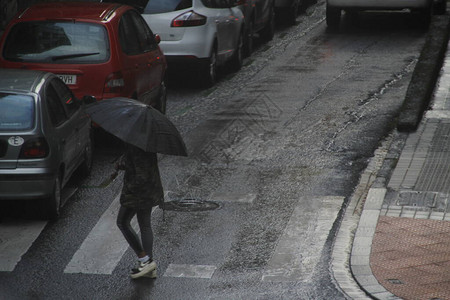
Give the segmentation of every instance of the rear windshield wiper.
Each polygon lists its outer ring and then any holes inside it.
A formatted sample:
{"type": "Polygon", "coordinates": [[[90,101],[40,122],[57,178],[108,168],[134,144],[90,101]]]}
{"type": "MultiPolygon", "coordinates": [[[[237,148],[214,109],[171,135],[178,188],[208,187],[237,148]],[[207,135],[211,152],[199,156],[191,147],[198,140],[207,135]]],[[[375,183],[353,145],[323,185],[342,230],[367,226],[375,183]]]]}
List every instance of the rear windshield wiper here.
{"type": "Polygon", "coordinates": [[[97,55],[101,53],[99,52],[93,52],[91,53],[86,53],[70,54],[66,55],[52,56],[51,59],[53,61],[66,59],[82,57],[87,56],[97,55]]]}

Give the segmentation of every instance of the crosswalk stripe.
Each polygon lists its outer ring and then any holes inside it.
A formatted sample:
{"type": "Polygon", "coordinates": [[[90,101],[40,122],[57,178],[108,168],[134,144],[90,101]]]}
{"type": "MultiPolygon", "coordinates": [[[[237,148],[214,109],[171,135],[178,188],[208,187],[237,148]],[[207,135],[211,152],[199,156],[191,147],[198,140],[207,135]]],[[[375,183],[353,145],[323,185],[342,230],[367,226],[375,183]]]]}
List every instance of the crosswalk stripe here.
{"type": "Polygon", "coordinates": [[[216,266],[210,265],[198,265],[176,264],[170,264],[164,273],[164,277],[190,278],[211,279],[216,269],[216,266]]]}
{"type": "Polygon", "coordinates": [[[309,281],[315,267],[319,261],[326,240],[343,202],[344,198],[340,197],[330,196],[316,200],[321,202],[321,207],[315,212],[311,216],[309,221],[305,220],[305,213],[302,205],[298,205],[294,210],[283,234],[279,239],[277,246],[273,254],[263,275],[262,280],[270,282],[291,281],[309,281]]]}
{"type": "Polygon", "coordinates": [[[5,220],[0,225],[0,271],[13,271],[23,255],[28,251],[32,244],[38,237],[48,222],[43,221],[5,220]]]}
{"type": "MultiPolygon", "coordinates": [[[[120,193],[114,200],[108,209],[104,213],[89,234],[64,270],[65,273],[105,274],[111,274],[128,248],[128,244],[122,235],[116,224],[117,213],[120,207],[120,193]]],[[[138,228],[136,218],[133,218],[132,225],[136,231],[138,228]]]]}

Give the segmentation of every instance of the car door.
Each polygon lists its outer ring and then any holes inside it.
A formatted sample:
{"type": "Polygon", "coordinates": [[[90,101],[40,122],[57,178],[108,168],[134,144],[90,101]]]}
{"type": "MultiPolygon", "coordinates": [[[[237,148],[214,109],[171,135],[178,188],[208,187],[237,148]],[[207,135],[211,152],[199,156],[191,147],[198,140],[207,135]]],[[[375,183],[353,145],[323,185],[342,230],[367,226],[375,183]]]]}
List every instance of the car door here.
{"type": "Polygon", "coordinates": [[[49,134],[52,134],[47,138],[52,140],[52,144],[56,144],[56,148],[60,157],[60,162],[64,167],[64,178],[62,178],[62,184],[63,186],[78,165],[78,158],[80,154],[79,137],[80,125],[76,119],[78,117],[76,108],[72,106],[75,102],[71,92],[59,78],[53,78],[47,85],[44,93],[44,97],[52,125],[53,129],[49,134]]]}
{"type": "Polygon", "coordinates": [[[119,38],[121,47],[124,54],[123,58],[124,64],[124,74],[125,86],[128,86],[129,92],[134,93],[132,96],[144,101],[150,95],[154,94],[159,86],[163,67],[163,63],[159,49],[153,35],[147,25],[137,11],[130,10],[122,16],[119,26],[119,38]]]}
{"type": "Polygon", "coordinates": [[[162,52],[160,50],[153,33],[146,22],[141,15],[133,12],[131,14],[131,18],[136,28],[141,48],[143,61],[141,74],[147,78],[148,78],[147,85],[144,90],[138,92],[142,101],[149,104],[155,102],[153,100],[158,96],[159,88],[163,79],[165,68],[165,63],[162,52]]]}
{"type": "Polygon", "coordinates": [[[227,0],[209,0],[209,6],[211,9],[217,29],[218,49],[218,53],[221,57],[229,53],[235,48],[236,33],[235,26],[237,21],[230,4],[231,2],[227,0]]]}

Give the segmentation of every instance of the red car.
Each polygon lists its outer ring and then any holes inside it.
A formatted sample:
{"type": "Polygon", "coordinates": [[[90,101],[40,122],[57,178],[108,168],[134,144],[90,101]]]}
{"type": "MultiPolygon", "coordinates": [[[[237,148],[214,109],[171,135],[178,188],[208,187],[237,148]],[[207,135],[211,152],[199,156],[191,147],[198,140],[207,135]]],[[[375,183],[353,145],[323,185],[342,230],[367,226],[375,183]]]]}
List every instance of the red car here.
{"type": "Polygon", "coordinates": [[[166,105],[166,93],[165,78],[167,65],[165,57],[159,47],[159,37],[154,35],[137,10],[130,6],[110,3],[76,2],[55,2],[38,4],[30,7],[19,13],[8,25],[0,42],[0,67],[43,70],[57,74],[72,90],[77,98],[81,98],[86,95],[93,95],[97,100],[116,97],[126,97],[136,99],[153,106],[164,113],[166,105]]]}

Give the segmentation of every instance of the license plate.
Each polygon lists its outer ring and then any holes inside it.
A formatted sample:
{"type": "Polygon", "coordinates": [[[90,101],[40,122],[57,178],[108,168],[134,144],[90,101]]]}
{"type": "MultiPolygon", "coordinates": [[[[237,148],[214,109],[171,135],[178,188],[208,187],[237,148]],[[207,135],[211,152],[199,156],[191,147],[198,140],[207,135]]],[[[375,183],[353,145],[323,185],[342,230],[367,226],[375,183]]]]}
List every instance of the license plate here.
{"type": "Polygon", "coordinates": [[[77,77],[76,75],[58,74],[57,75],[65,84],[70,85],[75,85],[76,83],[77,77]]]}

